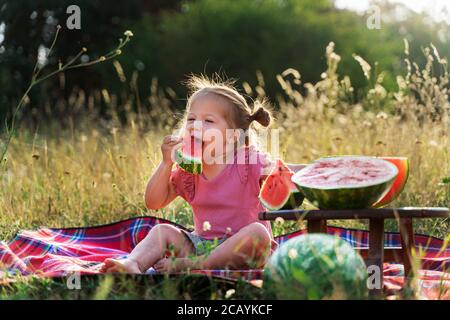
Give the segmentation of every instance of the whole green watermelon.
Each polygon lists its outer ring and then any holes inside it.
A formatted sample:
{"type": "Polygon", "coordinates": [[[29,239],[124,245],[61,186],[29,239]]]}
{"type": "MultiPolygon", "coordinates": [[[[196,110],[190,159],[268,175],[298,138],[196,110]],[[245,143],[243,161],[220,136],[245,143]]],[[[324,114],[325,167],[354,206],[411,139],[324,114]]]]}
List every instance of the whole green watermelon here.
{"type": "Polygon", "coordinates": [[[268,298],[287,299],[365,299],[368,292],[366,283],[367,279],[367,271],[365,263],[359,254],[346,242],[338,237],[325,234],[307,234],[290,239],[284,243],[273,253],[265,267],[263,278],[263,288],[268,298]]]}

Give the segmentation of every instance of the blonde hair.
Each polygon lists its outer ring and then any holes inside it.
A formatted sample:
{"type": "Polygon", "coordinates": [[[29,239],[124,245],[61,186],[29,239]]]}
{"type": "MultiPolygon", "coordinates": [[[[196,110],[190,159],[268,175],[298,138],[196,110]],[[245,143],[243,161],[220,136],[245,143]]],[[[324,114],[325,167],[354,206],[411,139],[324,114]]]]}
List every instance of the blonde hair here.
{"type": "Polygon", "coordinates": [[[226,119],[231,128],[236,129],[241,129],[245,132],[244,141],[240,140],[240,144],[244,143],[247,147],[251,140],[255,139],[256,133],[260,128],[253,125],[255,121],[263,127],[269,127],[274,120],[271,108],[266,98],[253,100],[251,108],[245,98],[234,86],[234,80],[223,80],[217,76],[210,79],[203,75],[191,75],[185,83],[189,90],[189,94],[183,119],[183,126],[186,122],[188,113],[192,105],[197,98],[210,94],[217,96],[228,102],[231,108],[229,113],[226,113],[226,119]]]}

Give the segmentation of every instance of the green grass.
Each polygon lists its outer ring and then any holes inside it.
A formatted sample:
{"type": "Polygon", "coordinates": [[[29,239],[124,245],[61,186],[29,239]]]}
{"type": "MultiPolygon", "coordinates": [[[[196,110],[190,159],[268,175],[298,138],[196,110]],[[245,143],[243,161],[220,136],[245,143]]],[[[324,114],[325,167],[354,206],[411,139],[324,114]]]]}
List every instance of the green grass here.
{"type": "Polygon", "coordinates": [[[118,275],[83,275],[80,279],[80,288],[68,289],[66,277],[46,279],[33,278],[14,282],[0,287],[0,299],[74,299],[173,299],[182,300],[203,299],[262,299],[262,291],[244,281],[235,281],[199,275],[189,275],[174,277],[162,276],[118,275]]]}

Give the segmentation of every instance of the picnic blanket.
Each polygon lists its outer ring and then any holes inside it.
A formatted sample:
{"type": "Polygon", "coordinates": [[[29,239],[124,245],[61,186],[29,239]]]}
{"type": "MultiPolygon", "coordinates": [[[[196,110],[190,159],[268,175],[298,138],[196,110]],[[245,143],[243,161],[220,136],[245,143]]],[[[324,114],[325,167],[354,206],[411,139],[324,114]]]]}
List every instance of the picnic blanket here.
{"type": "MultiPolygon", "coordinates": [[[[8,242],[0,241],[0,280],[19,274],[25,276],[59,277],[71,275],[75,272],[82,274],[98,274],[100,264],[108,257],[120,258],[125,256],[145,237],[152,227],[159,223],[169,223],[183,229],[189,230],[183,226],[168,220],[151,216],[133,218],[105,225],[89,227],[61,228],[43,228],[36,230],[23,230],[8,242]]],[[[417,248],[421,247],[424,253],[421,259],[420,282],[422,297],[426,299],[450,299],[450,274],[448,270],[450,263],[450,248],[440,239],[424,235],[415,235],[415,243],[417,248]]],[[[233,279],[243,279],[247,281],[257,281],[261,279],[263,270],[259,269],[252,270],[197,270],[192,272],[196,273],[233,279]]],[[[368,247],[369,231],[335,227],[329,227],[327,233],[337,235],[355,247],[368,247]]],[[[401,290],[404,281],[403,274],[403,264],[385,263],[383,272],[385,290],[401,290]]],[[[397,247],[401,245],[399,233],[387,232],[385,236],[385,247],[397,247]]],[[[275,241],[280,244],[307,231],[299,230],[294,232],[276,237],[275,241]]]]}

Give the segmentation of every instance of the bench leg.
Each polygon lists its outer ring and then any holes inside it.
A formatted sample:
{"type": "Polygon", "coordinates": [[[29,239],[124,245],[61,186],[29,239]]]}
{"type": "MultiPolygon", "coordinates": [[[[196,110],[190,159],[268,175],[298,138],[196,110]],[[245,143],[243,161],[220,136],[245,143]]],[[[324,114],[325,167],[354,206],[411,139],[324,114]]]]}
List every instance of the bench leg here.
{"type": "Polygon", "coordinates": [[[307,223],[307,229],[308,233],[327,233],[327,221],[325,220],[308,220],[307,223]]]}
{"type": "Polygon", "coordinates": [[[399,221],[399,225],[401,241],[402,245],[402,250],[404,269],[405,278],[411,275],[412,257],[412,252],[415,248],[414,237],[412,218],[401,218],[399,221]]]}
{"type": "Polygon", "coordinates": [[[369,240],[368,257],[366,261],[367,266],[377,266],[380,273],[379,287],[370,290],[370,296],[380,296],[383,291],[383,273],[384,251],[384,219],[370,219],[369,224],[369,240]]]}

